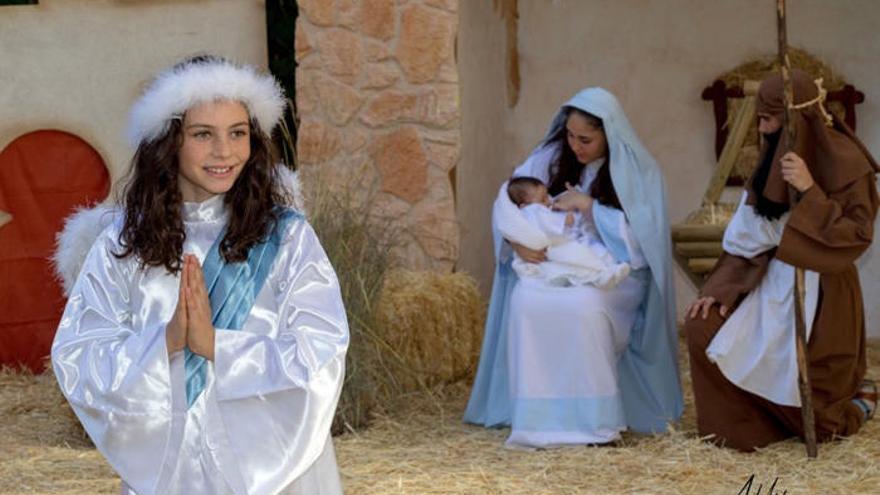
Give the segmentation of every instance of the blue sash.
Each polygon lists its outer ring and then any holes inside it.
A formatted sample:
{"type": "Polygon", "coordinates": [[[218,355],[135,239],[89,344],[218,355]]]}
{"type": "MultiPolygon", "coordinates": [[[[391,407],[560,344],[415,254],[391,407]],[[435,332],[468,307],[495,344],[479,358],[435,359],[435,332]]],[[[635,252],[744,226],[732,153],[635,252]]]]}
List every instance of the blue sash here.
{"type": "MultiPolygon", "coordinates": [[[[203,271],[212,311],[212,322],[215,329],[240,330],[248,316],[257,296],[269,273],[280,247],[281,239],[290,221],[302,216],[294,211],[286,208],[281,210],[278,221],[270,235],[266,239],[250,248],[246,262],[225,263],[220,254],[220,244],[225,235],[225,229],[220,233],[207,254],[203,264],[203,271]]],[[[207,360],[203,357],[194,353],[187,347],[185,351],[186,391],[188,408],[192,406],[205,388],[207,360]]]]}

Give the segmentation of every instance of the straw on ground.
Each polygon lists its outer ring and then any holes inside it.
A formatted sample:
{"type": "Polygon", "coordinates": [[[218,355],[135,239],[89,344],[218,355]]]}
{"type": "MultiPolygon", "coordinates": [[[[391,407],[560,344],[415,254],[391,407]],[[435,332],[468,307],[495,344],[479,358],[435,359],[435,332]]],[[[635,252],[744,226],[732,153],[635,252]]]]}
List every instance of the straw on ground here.
{"type": "MultiPolygon", "coordinates": [[[[376,417],[369,429],[335,438],[337,453],[347,494],[509,494],[620,494],[691,494],[738,493],[753,474],[751,493],[769,493],[770,485],[778,478],[773,493],[804,494],[876,494],[880,485],[880,421],[871,422],[855,437],[821,445],[818,460],[806,460],[802,444],[794,440],[781,443],[754,454],[739,453],[702,443],[695,435],[693,405],[686,379],[687,411],[682,423],[665,435],[650,437],[626,435],[620,447],[579,447],[535,452],[513,451],[502,447],[507,430],[490,430],[462,424],[461,415],[469,388],[463,383],[411,394],[388,406],[389,413],[376,417]]],[[[31,376],[0,371],[0,493],[64,493],[72,495],[118,492],[118,481],[98,453],[89,447],[59,395],[51,376],[31,376]]],[[[874,342],[869,348],[870,372],[874,376],[880,375],[880,343],[874,342]]],[[[683,374],[687,377],[686,360],[682,360],[683,374]]]]}

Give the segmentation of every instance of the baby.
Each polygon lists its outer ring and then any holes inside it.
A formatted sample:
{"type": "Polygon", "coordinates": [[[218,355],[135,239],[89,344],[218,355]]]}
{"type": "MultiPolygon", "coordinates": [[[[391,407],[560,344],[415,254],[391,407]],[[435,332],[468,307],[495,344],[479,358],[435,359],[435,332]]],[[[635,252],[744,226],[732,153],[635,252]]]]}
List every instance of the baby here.
{"type": "MultiPolygon", "coordinates": [[[[555,286],[565,286],[590,284],[604,289],[614,287],[630,274],[630,265],[626,263],[616,263],[594,232],[592,224],[573,212],[558,212],[551,209],[551,199],[546,185],[540,180],[530,177],[517,177],[509,180],[507,190],[509,198],[518,207],[526,221],[546,236],[547,261],[537,264],[525,262],[517,256],[513,263],[513,268],[520,277],[540,277],[555,286]]],[[[511,238],[515,243],[518,236],[514,233],[511,238]]]]}

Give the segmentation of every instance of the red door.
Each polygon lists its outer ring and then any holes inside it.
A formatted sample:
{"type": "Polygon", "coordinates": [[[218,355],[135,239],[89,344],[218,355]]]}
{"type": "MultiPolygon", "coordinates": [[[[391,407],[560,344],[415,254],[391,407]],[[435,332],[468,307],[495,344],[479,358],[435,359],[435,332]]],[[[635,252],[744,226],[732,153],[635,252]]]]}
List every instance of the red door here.
{"type": "Polygon", "coordinates": [[[78,206],[90,206],[104,199],[109,191],[109,174],[99,154],[85,141],[68,133],[52,130],[40,130],[20,136],[0,152],[0,209],[12,218],[0,226],[0,365],[25,366],[35,371],[42,371],[65,303],[60,284],[56,279],[49,259],[54,249],[56,233],[61,230],[65,218],[78,206]]]}

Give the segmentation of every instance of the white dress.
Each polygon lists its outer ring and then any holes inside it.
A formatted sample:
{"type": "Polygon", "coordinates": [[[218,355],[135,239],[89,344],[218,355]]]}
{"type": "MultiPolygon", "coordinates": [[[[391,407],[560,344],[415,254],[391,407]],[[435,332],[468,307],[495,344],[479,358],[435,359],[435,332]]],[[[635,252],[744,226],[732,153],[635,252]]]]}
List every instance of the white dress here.
{"type": "MultiPolygon", "coordinates": [[[[329,431],[343,379],[348,326],[335,274],[311,227],[303,219],[295,219],[286,227],[278,254],[241,330],[216,329],[215,360],[207,365],[207,385],[191,407],[187,408],[183,352],[168,357],[164,331],[176,305],[179,279],[162,268],[142,269],[132,257],[117,259],[119,224],[108,227],[95,242],[72,290],[52,348],[52,362],[60,387],[96,446],[123,480],[123,493],[152,494],[336,494],[342,491],[329,431]]],[[[227,221],[221,195],[200,204],[186,203],[183,212],[186,235],[184,250],[202,260],[227,221]]]]}
{"type": "MultiPolygon", "coordinates": [[[[605,443],[617,440],[627,425],[618,383],[618,361],[627,346],[630,333],[646,295],[645,261],[622,212],[618,212],[617,235],[625,246],[627,259],[617,259],[631,263],[633,273],[612,289],[604,290],[591,286],[555,287],[540,278],[521,278],[515,285],[511,296],[509,321],[508,362],[512,406],[510,435],[506,443],[511,446],[550,447],[571,444],[605,443]]],[[[514,176],[532,176],[547,182],[547,158],[539,155],[523,164],[514,172],[514,176]]],[[[601,163],[593,163],[586,168],[580,186],[581,191],[588,189],[601,163]]],[[[623,256],[607,246],[613,255],[623,256]]]]}

